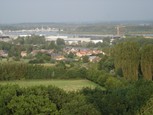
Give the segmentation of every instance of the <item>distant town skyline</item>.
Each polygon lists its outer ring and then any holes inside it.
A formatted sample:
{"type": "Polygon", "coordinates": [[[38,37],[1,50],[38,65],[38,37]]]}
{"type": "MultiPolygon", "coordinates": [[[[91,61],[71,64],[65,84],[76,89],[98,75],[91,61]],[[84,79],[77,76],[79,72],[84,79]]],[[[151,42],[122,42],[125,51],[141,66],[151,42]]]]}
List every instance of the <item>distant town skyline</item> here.
{"type": "Polygon", "coordinates": [[[135,20],[141,21],[145,20],[152,21],[153,19],[153,10],[152,3],[153,5],[153,0],[0,0],[0,24],[15,23],[28,23],[32,22],[32,23],[42,22],[46,22],[67,23],[75,23],[96,22],[104,22],[123,21],[137,21],[135,20]]]}

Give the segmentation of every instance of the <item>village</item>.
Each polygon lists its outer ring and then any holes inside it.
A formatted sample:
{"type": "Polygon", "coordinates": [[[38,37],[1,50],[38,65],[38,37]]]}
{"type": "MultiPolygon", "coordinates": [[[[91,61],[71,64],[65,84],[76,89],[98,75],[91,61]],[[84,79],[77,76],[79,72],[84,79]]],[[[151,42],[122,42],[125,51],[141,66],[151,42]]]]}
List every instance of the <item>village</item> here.
{"type": "MultiPolygon", "coordinates": [[[[102,59],[100,55],[105,55],[107,54],[101,50],[103,49],[99,48],[98,48],[97,44],[101,45],[102,44],[106,44],[105,40],[108,41],[107,46],[112,45],[112,43],[115,39],[116,36],[110,35],[62,35],[56,34],[58,35],[44,35],[41,33],[45,32],[49,32],[45,30],[41,31],[40,31],[39,35],[32,34],[28,35],[25,31],[21,33],[15,34],[13,33],[14,31],[9,32],[11,33],[1,32],[0,41],[1,41],[0,48],[0,58],[9,60],[12,59],[18,60],[22,59],[23,60],[25,59],[30,61],[33,60],[37,60],[38,57],[41,58],[47,57],[47,63],[49,62],[50,64],[50,60],[59,61],[82,61],[84,57],[87,57],[88,61],[91,62],[98,62],[102,59]],[[93,45],[95,47],[88,47],[89,45],[93,45]],[[58,41],[63,43],[57,43],[58,41]],[[44,55],[42,56],[37,56],[39,55],[44,55]],[[8,46],[10,47],[8,49],[7,45],[8,46]]],[[[43,61],[37,61],[39,62],[37,63],[41,62],[43,61]]],[[[16,33],[18,32],[17,30],[16,33]]]]}
{"type": "MultiPolygon", "coordinates": [[[[46,50],[47,49],[33,50],[29,53],[26,51],[21,51],[20,53],[20,57],[24,59],[29,58],[27,57],[31,57],[33,59],[36,55],[40,54],[44,54],[50,57],[50,59],[57,61],[66,61],[70,60],[72,61],[76,61],[83,60],[81,59],[85,56],[88,56],[89,60],[89,62],[96,62],[100,61],[101,58],[97,55],[101,54],[104,55],[106,54],[102,51],[97,49],[80,48],[71,47],[65,47],[67,48],[63,48],[62,51],[58,52],[54,52],[56,51],[52,49],[46,50]],[[73,56],[68,56],[68,55],[72,55],[73,56]]],[[[5,50],[0,50],[0,58],[8,58],[9,55],[7,51],[5,50]]]]}

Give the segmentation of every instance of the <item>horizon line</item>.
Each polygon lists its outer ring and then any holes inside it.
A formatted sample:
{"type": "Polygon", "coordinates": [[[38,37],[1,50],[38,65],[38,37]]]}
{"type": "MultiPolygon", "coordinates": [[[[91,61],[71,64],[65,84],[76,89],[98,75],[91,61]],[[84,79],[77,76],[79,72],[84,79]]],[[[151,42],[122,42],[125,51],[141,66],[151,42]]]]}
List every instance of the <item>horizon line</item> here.
{"type": "Polygon", "coordinates": [[[75,22],[71,21],[64,21],[66,22],[62,21],[64,22],[60,21],[62,22],[58,21],[56,22],[52,21],[54,22],[44,21],[40,21],[36,22],[38,21],[34,22],[9,22],[11,23],[8,22],[4,23],[0,23],[0,25],[7,25],[22,24],[92,24],[107,23],[136,23],[149,22],[153,22],[153,20],[115,20],[113,21],[82,21],[78,22],[80,21],[77,22],[73,21],[75,22]]]}

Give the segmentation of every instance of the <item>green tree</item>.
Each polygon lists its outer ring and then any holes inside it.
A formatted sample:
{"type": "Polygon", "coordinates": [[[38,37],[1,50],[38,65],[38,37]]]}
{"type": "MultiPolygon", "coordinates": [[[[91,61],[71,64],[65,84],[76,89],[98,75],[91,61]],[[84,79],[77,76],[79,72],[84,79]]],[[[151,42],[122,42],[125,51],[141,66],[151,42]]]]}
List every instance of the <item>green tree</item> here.
{"type": "Polygon", "coordinates": [[[40,44],[44,44],[45,42],[45,37],[43,36],[32,35],[32,36],[25,37],[24,39],[24,43],[27,44],[34,44],[35,45],[40,44]]]}
{"type": "Polygon", "coordinates": [[[108,72],[109,72],[114,69],[114,61],[112,57],[105,56],[104,55],[100,61],[99,60],[98,67],[99,70],[104,70],[108,72]]]}
{"type": "Polygon", "coordinates": [[[35,58],[39,60],[50,61],[51,57],[47,54],[39,52],[40,53],[37,53],[35,57],[37,57],[35,58]]]}
{"type": "Polygon", "coordinates": [[[83,56],[82,59],[83,63],[88,63],[89,61],[89,57],[87,56],[83,56]]]}
{"type": "Polygon", "coordinates": [[[143,104],[143,107],[138,111],[137,115],[152,115],[153,113],[153,95],[147,102],[144,106],[143,104]]]}
{"type": "Polygon", "coordinates": [[[27,115],[42,114],[48,114],[50,115],[57,114],[57,112],[56,105],[50,101],[47,97],[32,95],[28,95],[30,96],[14,96],[8,105],[8,107],[11,111],[12,114],[23,115],[27,115]]]}
{"type": "Polygon", "coordinates": [[[9,57],[15,56],[16,57],[20,57],[21,49],[19,46],[12,46],[10,50],[9,51],[8,56],[9,54],[9,57]]]}
{"type": "Polygon", "coordinates": [[[68,54],[68,58],[74,58],[75,55],[71,52],[68,54]]]}
{"type": "Polygon", "coordinates": [[[24,42],[24,37],[19,37],[16,39],[12,41],[16,44],[18,44],[23,45],[25,41],[24,42]]]}
{"type": "Polygon", "coordinates": [[[100,112],[99,111],[95,109],[93,105],[86,102],[85,97],[82,95],[78,95],[74,97],[73,98],[70,102],[69,102],[65,104],[64,105],[64,106],[61,111],[60,110],[61,115],[100,115],[100,112]]]}
{"type": "Polygon", "coordinates": [[[55,41],[51,41],[48,47],[50,49],[56,49],[57,47],[55,43],[55,41]]]}
{"type": "Polygon", "coordinates": [[[26,44],[25,46],[24,44],[25,50],[26,48],[27,53],[31,53],[33,50],[34,49],[32,45],[26,44]]]}
{"type": "Polygon", "coordinates": [[[153,45],[152,44],[150,45],[146,45],[142,47],[141,52],[141,70],[143,74],[144,78],[145,79],[149,80],[153,80],[153,45]]]}
{"type": "Polygon", "coordinates": [[[104,84],[107,89],[116,89],[124,86],[124,83],[120,80],[114,77],[108,77],[104,84]]]}
{"type": "Polygon", "coordinates": [[[61,89],[50,85],[50,86],[47,87],[48,98],[54,103],[55,103],[58,110],[61,110],[64,106],[65,103],[68,102],[68,101],[70,98],[69,94],[65,92],[65,91],[61,89]]]}
{"type": "Polygon", "coordinates": [[[0,84],[0,114],[3,115],[7,115],[11,114],[9,108],[6,106],[9,104],[13,97],[19,95],[21,92],[21,88],[20,90],[19,86],[15,85],[11,86],[10,85],[6,85],[2,86],[0,84]]]}
{"type": "Polygon", "coordinates": [[[65,43],[64,39],[59,38],[56,40],[56,44],[59,46],[65,45],[65,43]]]}
{"type": "Polygon", "coordinates": [[[56,67],[66,69],[66,67],[65,62],[61,61],[59,61],[56,65],[56,67]]]}
{"type": "Polygon", "coordinates": [[[123,75],[126,79],[131,80],[138,80],[138,73],[140,57],[139,49],[139,45],[137,43],[133,42],[126,42],[116,45],[113,51],[115,52],[113,52],[114,58],[114,63],[116,71],[119,69],[122,69],[123,75]]]}
{"type": "Polygon", "coordinates": [[[0,42],[0,50],[4,50],[9,51],[12,46],[12,44],[1,41],[0,42]]]}

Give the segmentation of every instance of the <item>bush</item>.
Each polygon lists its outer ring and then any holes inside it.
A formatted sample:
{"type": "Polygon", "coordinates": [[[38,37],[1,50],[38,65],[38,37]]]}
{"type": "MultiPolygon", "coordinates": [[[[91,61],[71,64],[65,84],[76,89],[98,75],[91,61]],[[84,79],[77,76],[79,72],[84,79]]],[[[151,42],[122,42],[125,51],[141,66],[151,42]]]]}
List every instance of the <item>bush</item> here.
{"type": "Polygon", "coordinates": [[[107,89],[116,89],[124,86],[123,82],[120,80],[114,77],[108,77],[108,78],[104,84],[107,89]]]}
{"type": "Polygon", "coordinates": [[[1,86],[0,84],[0,114],[3,115],[1,114],[5,115],[9,115],[10,113],[10,111],[8,107],[7,106],[9,102],[10,104],[10,102],[14,96],[17,96],[21,94],[22,92],[20,88],[18,87],[20,86],[15,85],[11,86],[9,85],[1,86]]]}
{"type": "Polygon", "coordinates": [[[60,111],[61,115],[101,115],[99,111],[95,109],[93,105],[89,103],[88,104],[84,96],[82,95],[77,95],[73,97],[70,102],[64,104],[64,106],[62,110],[60,111]]]}
{"type": "Polygon", "coordinates": [[[41,96],[31,95],[27,96],[14,96],[10,102],[7,107],[9,108],[12,114],[24,115],[28,115],[32,114],[30,115],[39,114],[37,113],[42,114],[56,114],[57,112],[56,106],[55,104],[50,102],[49,98],[41,96]]]}
{"type": "Polygon", "coordinates": [[[99,76],[97,80],[97,83],[102,86],[105,86],[105,83],[108,78],[107,74],[103,74],[99,76]]]}

